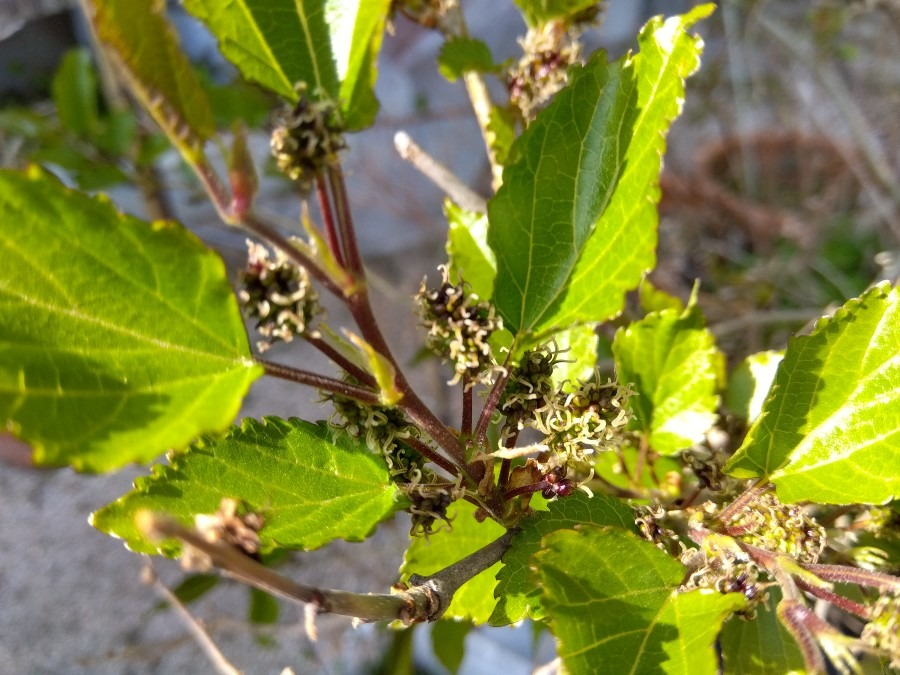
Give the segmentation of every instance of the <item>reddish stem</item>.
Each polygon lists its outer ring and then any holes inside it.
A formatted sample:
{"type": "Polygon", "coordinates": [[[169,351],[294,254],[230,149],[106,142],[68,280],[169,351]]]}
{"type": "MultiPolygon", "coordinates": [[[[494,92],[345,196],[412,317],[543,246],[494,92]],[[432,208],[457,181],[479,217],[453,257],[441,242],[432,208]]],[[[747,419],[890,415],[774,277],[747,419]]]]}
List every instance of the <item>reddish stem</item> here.
{"type": "Polygon", "coordinates": [[[256,362],[263,366],[267,375],[277,377],[315,388],[320,390],[332,392],[370,405],[377,405],[381,403],[379,395],[371,390],[349,384],[340,380],[298,369],[266,361],[256,357],[256,362]]]}
{"type": "Polygon", "coordinates": [[[316,189],[319,204],[322,215],[327,243],[337,263],[343,268],[345,267],[344,257],[334,222],[333,212],[331,202],[328,191],[328,185],[323,177],[320,173],[316,178],[316,189]]]}

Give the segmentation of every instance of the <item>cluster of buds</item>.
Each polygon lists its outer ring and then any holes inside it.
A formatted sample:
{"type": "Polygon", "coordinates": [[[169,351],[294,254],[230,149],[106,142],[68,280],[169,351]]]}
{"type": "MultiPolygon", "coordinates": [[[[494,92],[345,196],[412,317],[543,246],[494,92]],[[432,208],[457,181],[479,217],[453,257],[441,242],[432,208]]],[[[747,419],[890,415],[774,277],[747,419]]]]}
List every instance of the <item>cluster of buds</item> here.
{"type": "Polygon", "coordinates": [[[241,289],[237,295],[243,312],[250,318],[257,319],[256,329],[267,339],[256,344],[260,351],[264,351],[277,341],[290,342],[294,336],[301,336],[310,331],[310,323],[320,311],[317,294],[311,284],[306,270],[291,261],[281,250],[277,250],[273,260],[264,246],[248,241],[248,263],[240,275],[241,289]]]}
{"type": "Polygon", "coordinates": [[[571,64],[581,61],[581,48],[576,38],[577,34],[569,31],[563,23],[550,22],[541,26],[529,29],[524,38],[519,40],[524,54],[507,72],[507,86],[511,103],[519,110],[526,124],[533,120],[537,114],[567,82],[567,70],[571,64]]]}
{"type": "Polygon", "coordinates": [[[635,523],[641,536],[655,545],[659,549],[672,555],[678,555],[685,549],[675,531],[665,525],[667,512],[661,505],[657,504],[652,506],[639,506],[635,508],[635,523]]]}
{"type": "MultiPolygon", "coordinates": [[[[195,527],[199,535],[209,543],[221,542],[233,546],[252,558],[259,560],[260,548],[259,532],[265,524],[264,518],[260,514],[250,511],[240,512],[238,501],[224,497],[220,503],[218,511],[212,514],[199,514],[195,516],[195,527]]],[[[212,563],[208,556],[200,551],[187,546],[181,560],[184,569],[205,571],[212,568],[212,563]]]]}
{"type": "Polygon", "coordinates": [[[611,381],[602,384],[593,380],[579,382],[576,390],[569,392],[559,392],[554,399],[537,418],[533,426],[545,436],[544,443],[557,458],[558,464],[580,463],[597,452],[617,445],[632,414],[627,401],[633,393],[629,386],[622,386],[611,381]]]}
{"type": "Polygon", "coordinates": [[[896,592],[884,591],[870,609],[870,619],[863,629],[860,637],[863,642],[889,657],[891,669],[900,669],[900,596],[896,592]]]}
{"type": "Polygon", "coordinates": [[[301,82],[297,88],[300,98],[295,106],[286,108],[276,113],[270,146],[278,168],[291,179],[298,182],[301,189],[307,191],[311,188],[316,177],[320,175],[327,166],[337,164],[338,153],[347,147],[343,135],[344,126],[337,106],[334,102],[325,100],[312,101],[306,94],[305,87],[301,82]]]}
{"type": "Polygon", "coordinates": [[[504,429],[505,434],[515,433],[528,426],[533,426],[543,412],[548,410],[556,394],[556,388],[552,378],[552,373],[559,360],[559,351],[549,344],[538,349],[526,351],[518,364],[511,368],[507,383],[501,398],[498,408],[506,417],[507,423],[504,429]]]}
{"type": "Polygon", "coordinates": [[[826,544],[826,531],[797,504],[782,504],[774,493],[769,492],[761,495],[741,511],[739,515],[728,523],[727,531],[745,543],[774,552],[782,553],[804,564],[816,563],[826,544]]]}
{"type": "MultiPolygon", "coordinates": [[[[323,401],[330,401],[335,409],[329,424],[332,428],[347,433],[350,437],[363,439],[370,450],[381,455],[385,459],[390,473],[394,480],[400,483],[418,484],[422,480],[425,457],[401,442],[405,440],[419,435],[418,428],[408,422],[400,410],[396,408],[366,404],[339,394],[329,392],[323,394],[323,401]]],[[[348,376],[344,379],[353,384],[359,384],[352,378],[348,376]]]]}
{"type": "Polygon", "coordinates": [[[447,517],[447,508],[464,494],[464,490],[458,485],[417,484],[404,487],[404,492],[411,501],[411,505],[408,510],[412,516],[410,536],[431,535],[437,531],[441,523],[446,523],[450,528],[450,523],[447,517]]]}
{"type": "Polygon", "coordinates": [[[747,600],[747,604],[738,614],[749,621],[755,618],[757,606],[767,598],[759,581],[760,571],[758,567],[733,539],[727,536],[710,534],[704,540],[700,548],[686,548],[681,555],[681,562],[687,567],[687,576],[680,589],[682,592],[702,588],[711,589],[723,594],[742,593],[747,600]]]}
{"type": "Polygon", "coordinates": [[[416,297],[423,323],[428,330],[426,344],[429,349],[452,363],[455,375],[449,384],[457,384],[462,378],[468,388],[479,382],[488,383],[494,362],[489,339],[494,332],[502,328],[502,320],[491,303],[479,300],[478,296],[467,291],[464,283],[454,284],[449,283],[447,268],[442,267],[442,285],[436,290],[427,290],[424,281],[416,297]]]}

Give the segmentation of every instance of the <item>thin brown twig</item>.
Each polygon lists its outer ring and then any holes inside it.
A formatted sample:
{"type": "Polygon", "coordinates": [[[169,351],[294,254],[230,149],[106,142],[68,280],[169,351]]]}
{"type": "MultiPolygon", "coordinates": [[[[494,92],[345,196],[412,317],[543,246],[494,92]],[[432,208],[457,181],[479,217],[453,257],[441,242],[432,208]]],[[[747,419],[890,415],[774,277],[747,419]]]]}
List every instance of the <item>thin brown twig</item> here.
{"type": "Polygon", "coordinates": [[[154,588],[157,593],[175,612],[220,675],[240,675],[240,671],[230,663],[197,619],[194,618],[177,596],[166,587],[159,579],[151,564],[147,564],[142,571],[142,579],[154,588]]]}
{"type": "Polygon", "coordinates": [[[379,395],[374,391],[353,385],[333,378],[267,361],[258,357],[254,360],[264,368],[265,374],[312,387],[317,389],[334,393],[371,405],[377,405],[381,403],[379,395]]]}

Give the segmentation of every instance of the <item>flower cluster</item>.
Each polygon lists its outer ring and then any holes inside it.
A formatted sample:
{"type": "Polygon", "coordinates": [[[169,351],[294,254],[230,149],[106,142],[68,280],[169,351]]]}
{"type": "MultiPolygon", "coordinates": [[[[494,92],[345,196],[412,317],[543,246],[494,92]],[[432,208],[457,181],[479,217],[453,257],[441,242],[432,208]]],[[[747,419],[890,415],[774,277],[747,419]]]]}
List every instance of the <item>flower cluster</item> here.
{"type": "Polygon", "coordinates": [[[514,433],[528,426],[532,426],[542,413],[548,410],[556,394],[556,388],[552,378],[552,373],[559,360],[559,351],[549,344],[538,349],[526,351],[517,365],[511,368],[508,380],[500,401],[498,408],[506,417],[505,434],[514,433]]]}
{"type": "Polygon", "coordinates": [[[404,492],[411,501],[411,505],[408,510],[413,517],[409,536],[431,535],[437,531],[436,524],[441,521],[450,525],[447,516],[447,508],[464,494],[464,489],[457,485],[419,484],[405,487],[404,492]]]}
{"type": "MultiPolygon", "coordinates": [[[[408,422],[400,410],[396,408],[366,404],[337,393],[323,393],[323,401],[329,401],[333,404],[334,412],[329,423],[332,428],[342,431],[354,438],[362,438],[370,449],[384,457],[391,475],[396,482],[417,484],[422,480],[425,457],[401,442],[419,435],[419,429],[408,422]]],[[[352,378],[348,376],[344,379],[354,384],[359,384],[352,378]]]]}
{"type": "Polygon", "coordinates": [[[340,151],[346,148],[343,132],[343,124],[336,103],[327,100],[311,101],[307,95],[302,84],[297,86],[300,98],[295,107],[287,107],[276,114],[271,139],[271,150],[279,170],[293,180],[297,181],[302,190],[309,191],[316,177],[320,175],[325,167],[336,163],[340,151]]]}
{"type": "Polygon", "coordinates": [[[452,363],[456,376],[449,382],[454,385],[463,378],[468,388],[479,382],[488,382],[494,361],[489,339],[494,332],[503,328],[502,320],[491,303],[479,300],[477,295],[467,292],[464,283],[454,284],[449,283],[447,268],[442,267],[442,285],[436,290],[427,290],[424,281],[416,299],[423,322],[429,331],[425,342],[429,349],[452,363]]]}
{"type": "Polygon", "coordinates": [[[311,284],[306,270],[292,262],[282,251],[276,250],[274,261],[265,247],[248,240],[248,263],[240,275],[241,289],[238,294],[239,303],[247,316],[258,320],[256,326],[258,332],[267,339],[256,344],[260,351],[264,351],[277,341],[290,342],[294,336],[302,336],[310,330],[310,323],[320,311],[317,294],[311,284]]]}
{"type": "Polygon", "coordinates": [[[524,54],[507,72],[507,86],[511,103],[519,110],[526,124],[533,120],[537,114],[567,82],[567,70],[570,65],[581,60],[581,49],[575,34],[567,30],[565,26],[556,22],[550,22],[541,26],[531,28],[520,42],[524,54]]]}
{"type": "Polygon", "coordinates": [[[738,614],[749,621],[755,618],[757,606],[767,598],[759,581],[760,569],[750,558],[731,538],[719,535],[710,535],[704,541],[700,549],[686,548],[681,555],[681,561],[687,568],[687,576],[680,589],[683,592],[701,588],[708,588],[723,594],[742,593],[747,600],[747,604],[738,614]]]}
{"type": "Polygon", "coordinates": [[[861,634],[862,641],[885,654],[891,659],[889,668],[900,669],[900,595],[887,591],[882,593],[871,608],[871,619],[865,626],[861,634]]]}
{"type": "Polygon", "coordinates": [[[545,435],[544,443],[556,456],[560,465],[585,461],[586,457],[604,448],[615,446],[632,414],[627,401],[633,393],[629,386],[622,386],[611,381],[603,383],[592,380],[578,382],[575,391],[557,393],[553,400],[537,418],[534,425],[537,430],[545,435]]]}
{"type": "Polygon", "coordinates": [[[765,493],[753,502],[728,524],[728,530],[744,542],[770,551],[783,553],[804,564],[816,563],[826,544],[826,531],[813,518],[806,514],[801,506],[794,504],[782,504],[774,493],[765,493]]]}

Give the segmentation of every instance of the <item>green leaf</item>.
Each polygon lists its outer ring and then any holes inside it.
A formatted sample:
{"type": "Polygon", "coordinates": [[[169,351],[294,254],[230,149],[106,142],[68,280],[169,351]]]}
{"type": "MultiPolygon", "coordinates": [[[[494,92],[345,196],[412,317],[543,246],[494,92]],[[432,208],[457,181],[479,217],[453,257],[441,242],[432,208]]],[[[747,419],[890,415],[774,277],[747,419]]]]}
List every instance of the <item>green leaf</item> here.
{"type": "Polygon", "coordinates": [[[613,343],[613,352],[619,380],[624,383],[632,383],[638,395],[630,399],[637,428],[649,438],[650,448],[662,454],[673,454],[703,439],[704,435],[717,419],[718,387],[724,366],[722,356],[716,348],[713,335],[706,329],[702,314],[692,299],[685,311],[665,310],[649,314],[643,319],[618,330],[613,343]]]}
{"type": "Polygon", "coordinates": [[[467,72],[489,72],[496,69],[489,47],[483,41],[469,37],[455,37],[443,43],[438,58],[438,70],[448,80],[452,82],[461,77],[467,72]]]}
{"type": "Polygon", "coordinates": [[[248,619],[251,624],[272,624],[277,622],[280,612],[280,605],[278,599],[266,592],[256,588],[249,588],[250,605],[248,611],[248,619]]]}
{"type": "Polygon", "coordinates": [[[97,132],[99,125],[98,96],[97,81],[90,52],[83,48],[76,48],[67,52],[63,58],[59,68],[54,76],[51,87],[53,99],[60,122],[67,129],[78,136],[91,137],[97,132]]]}
{"type": "Polygon", "coordinates": [[[180,548],[176,542],[149,542],[135,526],[135,516],[140,510],[169,515],[192,528],[195,515],[216,513],[223,499],[234,499],[266,520],[260,535],[263,551],[278,547],[310,551],[338,538],[354,541],[364,540],[378,523],[392,516],[401,505],[383,460],[344,434],[334,439],[331,429],[294,418],[287,420],[267,416],[262,421],[247,419],[223,437],[204,436],[185,451],[170,454],[168,465],[155,465],[151,476],[136,479],[134,490],[94,513],[90,523],[102,531],[125,540],[130,550],[176,556],[180,548]]]}
{"type": "Polygon", "coordinates": [[[164,17],[164,3],[127,0],[104,0],[91,3],[93,24],[101,41],[105,43],[114,59],[122,68],[134,92],[169,138],[190,163],[203,161],[203,145],[215,132],[212,112],[200,82],[186,56],[180,49],[174,32],[164,17]]]}
{"type": "Polygon", "coordinates": [[[550,502],[547,509],[522,522],[520,532],[514,537],[510,548],[502,559],[503,566],[497,575],[498,584],[494,592],[498,602],[489,620],[491,625],[499,626],[517,622],[527,617],[538,619],[545,618],[546,614],[541,603],[541,592],[529,576],[529,562],[532,555],[540,549],[540,542],[544,536],[561,529],[570,529],[586,523],[596,525],[610,525],[637,532],[633,511],[622,501],[608,495],[596,494],[592,498],[579,491],[573,495],[550,502]]]}
{"type": "Polygon", "coordinates": [[[516,137],[516,120],[510,110],[492,106],[490,113],[487,129],[487,138],[496,160],[501,166],[505,166],[509,160],[511,149],[516,137]]]}
{"type": "Polygon", "coordinates": [[[216,586],[221,578],[218,574],[191,574],[184,578],[182,582],[171,591],[181,603],[187,604],[205,595],[216,586]]]}
{"type": "Polygon", "coordinates": [[[560,530],[544,538],[542,550],[534,555],[535,578],[543,588],[543,602],[550,620],[550,628],[559,641],[558,652],[568,673],[577,674],[606,673],[712,675],[718,671],[714,644],[722,622],[730,613],[743,607],[746,599],[738,593],[725,595],[703,589],[680,594],[677,590],[686,569],[677,561],[632,533],[610,527],[583,526],[578,530],[560,530]]]}
{"type": "Polygon", "coordinates": [[[778,619],[775,609],[782,596],[779,587],[769,589],[767,602],[759,605],[756,618],[750,622],[735,616],[724,624],[720,637],[720,642],[724,664],[724,671],[730,675],[783,675],[787,673],[804,673],[805,664],[802,653],[791,635],[778,619]]]}
{"type": "Polygon", "coordinates": [[[379,107],[374,91],[377,75],[376,64],[381,45],[386,20],[390,10],[391,0],[328,0],[327,7],[328,24],[331,30],[331,41],[340,87],[338,96],[348,130],[355,130],[370,126],[374,120],[379,107]]]}
{"type": "Polygon", "coordinates": [[[587,9],[597,4],[597,0],[514,0],[521,11],[529,26],[538,26],[552,20],[567,17],[587,9]]]}
{"type": "Polygon", "coordinates": [[[450,620],[440,620],[433,624],[431,632],[433,651],[440,662],[451,674],[455,674],[459,669],[465,656],[465,641],[466,637],[473,627],[469,622],[450,620]]]}
{"type": "Polygon", "coordinates": [[[611,198],[624,168],[624,158],[632,137],[632,126],[637,115],[635,83],[632,64],[624,59],[609,65],[603,52],[596,53],[584,68],[574,68],[569,83],[516,141],[512,151],[517,160],[504,169],[504,183],[488,204],[488,242],[498,258],[494,301],[507,327],[514,332],[527,332],[547,325],[547,313],[560,295],[565,293],[578,257],[611,198]]]}
{"type": "Polygon", "coordinates": [[[150,224],[117,212],[107,201],[88,197],[63,187],[53,178],[36,171],[27,174],[0,171],[0,256],[5,270],[0,285],[0,421],[35,448],[35,462],[46,465],[69,464],[78,470],[105,471],[136,461],[148,461],[171,448],[183,447],[201,432],[223,429],[231,423],[250,384],[263,370],[252,361],[244,325],[221,259],[177,223],[160,221],[150,224]]]}
{"type": "Polygon", "coordinates": [[[375,66],[390,0],[237,0],[225,3],[215,0],[184,0],[185,8],[204,23],[217,38],[223,55],[236,65],[246,79],[258,83],[292,102],[299,100],[295,84],[302,81],[308,85],[308,93],[314,97],[327,97],[340,102],[348,129],[358,129],[370,125],[378,108],[373,91],[376,73],[375,66]]]}
{"type": "Polygon", "coordinates": [[[598,337],[592,325],[580,325],[554,334],[553,340],[562,353],[562,361],[556,365],[551,375],[551,381],[560,389],[568,392],[576,389],[578,381],[586,381],[594,375],[597,361],[598,337]]]}
{"type": "Polygon", "coordinates": [[[449,225],[447,248],[449,259],[449,275],[452,283],[458,283],[460,278],[464,279],[479,298],[489,301],[492,295],[494,279],[496,275],[496,260],[493,252],[487,243],[487,216],[467,211],[447,199],[444,204],[444,209],[449,225]]]}
{"type": "MultiPolygon", "coordinates": [[[[468,502],[456,501],[448,509],[447,513],[452,523],[452,530],[444,530],[432,535],[427,539],[420,537],[413,539],[404,556],[404,560],[400,570],[403,580],[407,580],[411,574],[428,575],[445,568],[497,539],[505,533],[504,528],[491,519],[479,523],[474,517],[476,507],[468,502]]],[[[443,618],[473,621],[477,625],[487,621],[495,605],[493,591],[496,584],[495,576],[501,563],[497,563],[468,581],[459,588],[443,618]]]]}
{"type": "Polygon", "coordinates": [[[784,351],[765,351],[749,355],[732,372],[725,395],[724,403],[729,410],[736,415],[751,422],[757,418],[761,411],[775,377],[778,367],[784,356],[784,351]]]}
{"type": "Polygon", "coordinates": [[[664,456],[655,458],[651,466],[646,460],[646,453],[641,453],[639,449],[631,445],[624,445],[615,452],[603,452],[598,455],[594,464],[595,474],[612,485],[627,490],[642,489],[659,492],[661,490],[673,498],[681,495],[681,484],[672,484],[671,475],[680,477],[684,468],[678,457],[664,456]]]}
{"type": "Polygon", "coordinates": [[[639,114],[633,125],[633,136],[624,159],[625,167],[610,202],[583,248],[568,282],[568,291],[560,294],[554,305],[548,309],[534,329],[545,332],[583,322],[603,322],[616,315],[624,308],[625,293],[637,286],[644,273],[655,266],[656,231],[658,220],[656,205],[659,199],[658,179],[665,146],[665,136],[671,123],[680,113],[684,97],[684,80],[699,67],[702,40],[684,32],[713,11],[714,5],[706,4],[694,8],[689,13],[663,21],[658,17],[650,20],[639,35],[640,53],[632,59],[637,89],[637,106],[639,114]]]}
{"type": "Polygon", "coordinates": [[[900,289],[884,282],[845,304],[833,317],[820,319],[812,334],[791,339],[762,412],[746,436],[744,443],[724,469],[738,478],[763,476],[775,484],[783,502],[806,501],[841,504],[885,502],[900,495],[900,474],[896,469],[900,462],[900,289]]]}

